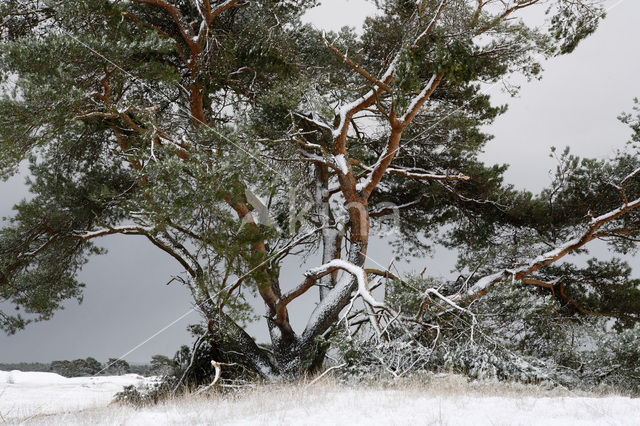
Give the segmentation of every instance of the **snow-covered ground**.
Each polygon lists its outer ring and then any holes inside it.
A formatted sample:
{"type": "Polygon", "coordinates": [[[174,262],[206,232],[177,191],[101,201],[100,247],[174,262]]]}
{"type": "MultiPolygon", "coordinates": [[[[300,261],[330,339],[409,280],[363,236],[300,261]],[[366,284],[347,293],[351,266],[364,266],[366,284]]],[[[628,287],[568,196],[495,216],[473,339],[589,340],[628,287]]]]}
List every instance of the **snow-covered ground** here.
{"type": "Polygon", "coordinates": [[[463,379],[455,376],[424,383],[386,387],[346,387],[335,384],[318,383],[311,386],[264,386],[240,391],[234,396],[193,396],[174,400],[156,406],[139,409],[109,403],[112,395],[127,384],[140,384],[143,378],[135,376],[66,379],[59,376],[39,373],[1,372],[0,377],[0,412],[7,423],[67,425],[84,424],[133,425],[312,425],[569,425],[640,425],[640,400],[618,396],[578,396],[566,391],[546,391],[532,386],[510,385],[495,383],[468,383],[463,379]]]}
{"type": "Polygon", "coordinates": [[[24,372],[16,370],[10,372],[0,371],[0,424],[16,422],[35,416],[76,411],[107,406],[112,400],[114,395],[128,385],[142,385],[147,379],[141,376],[134,374],[119,376],[107,376],[67,378],[54,373],[36,372],[24,372]]]}

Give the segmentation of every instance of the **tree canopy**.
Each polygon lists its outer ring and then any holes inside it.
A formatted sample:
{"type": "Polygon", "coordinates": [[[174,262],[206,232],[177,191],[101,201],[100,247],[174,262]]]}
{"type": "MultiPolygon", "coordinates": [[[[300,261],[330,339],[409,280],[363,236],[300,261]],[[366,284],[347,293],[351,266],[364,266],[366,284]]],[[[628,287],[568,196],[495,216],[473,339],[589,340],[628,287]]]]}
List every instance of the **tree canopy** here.
{"type": "Polygon", "coordinates": [[[503,181],[504,166],[487,167],[477,157],[491,137],[484,129],[506,108],[492,103],[481,87],[516,73],[538,79],[541,58],[571,53],[579,42],[595,30],[604,13],[596,0],[378,0],[379,13],[366,19],[361,35],[348,28],[326,34],[299,19],[315,0],[91,0],[9,0],[0,5],[0,85],[0,174],[9,178],[25,160],[30,166],[29,188],[34,197],[15,206],[16,214],[0,232],[0,299],[17,307],[17,313],[0,312],[0,326],[13,333],[33,321],[49,319],[64,301],[83,295],[77,273],[90,256],[102,254],[95,242],[107,235],[139,235],[179,263],[185,272],[176,279],[186,287],[209,324],[209,333],[229,342],[250,367],[266,378],[298,375],[322,363],[331,334],[346,320],[362,314],[373,337],[385,340],[390,328],[419,324],[427,328],[491,291],[498,283],[515,281],[558,299],[563,310],[615,318],[621,328],[634,325],[640,311],[638,283],[622,260],[592,260],[584,267],[556,262],[595,239],[606,240],[616,253],[634,251],[639,225],[638,119],[631,115],[622,117],[637,132],[629,149],[608,160],[579,159],[566,152],[557,154],[559,165],[552,187],[539,194],[518,191],[503,181]],[[439,288],[426,288],[415,316],[374,297],[371,288],[405,281],[379,265],[365,268],[369,240],[392,222],[398,232],[387,237],[399,256],[418,256],[443,245],[460,249],[460,280],[439,288]],[[248,304],[246,296],[254,291],[263,299],[272,343],[269,350],[259,347],[242,327],[261,310],[248,304]],[[290,256],[314,257],[319,264],[294,283],[280,281],[280,266],[290,256]],[[286,307],[317,286],[320,300],[307,318],[290,318],[286,307]],[[547,23],[539,28],[526,25],[521,14],[532,8],[546,9],[547,23]],[[296,334],[292,321],[303,325],[296,334]]]}

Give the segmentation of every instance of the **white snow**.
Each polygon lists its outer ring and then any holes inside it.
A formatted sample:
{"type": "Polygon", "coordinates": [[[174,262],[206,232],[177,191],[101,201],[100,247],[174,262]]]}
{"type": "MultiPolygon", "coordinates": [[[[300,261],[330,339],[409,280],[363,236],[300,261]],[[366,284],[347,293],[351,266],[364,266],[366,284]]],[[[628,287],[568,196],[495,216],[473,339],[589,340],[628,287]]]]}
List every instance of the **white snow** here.
{"type": "MultiPolygon", "coordinates": [[[[343,131],[346,131],[347,121],[347,115],[350,113],[362,103],[376,94],[374,90],[369,90],[366,94],[350,103],[343,105],[340,109],[338,114],[340,118],[339,124],[333,131],[333,137],[337,138],[341,135],[343,131]]],[[[402,50],[399,50],[394,59],[390,64],[386,71],[378,81],[384,82],[393,75],[398,62],[402,54],[402,50]]],[[[323,38],[325,38],[323,33],[323,38]]]]}
{"type": "Polygon", "coordinates": [[[417,48],[419,41],[423,39],[428,31],[431,31],[433,26],[434,26],[440,14],[440,12],[444,5],[447,0],[442,0],[440,4],[436,10],[437,11],[430,22],[426,27],[424,31],[417,37],[415,42],[413,43],[412,48],[417,48]]]}
{"type": "MultiPolygon", "coordinates": [[[[523,266],[514,271],[506,270],[486,276],[480,279],[467,291],[467,295],[472,295],[483,290],[493,283],[498,281],[504,277],[506,272],[514,275],[520,272],[526,272],[536,265],[552,260],[561,255],[574,246],[578,245],[584,237],[584,235],[570,240],[555,248],[538,256],[523,266]]],[[[620,207],[602,215],[592,219],[589,224],[591,228],[588,232],[593,232],[607,222],[617,218],[626,212],[640,206],[640,197],[620,207]]]]}
{"type": "Polygon", "coordinates": [[[84,232],[78,232],[74,233],[74,236],[85,239],[89,239],[111,233],[144,231],[147,232],[153,232],[155,228],[147,226],[140,226],[136,224],[129,224],[131,225],[126,225],[109,228],[101,228],[94,231],[84,232]]]}
{"type": "MultiPolygon", "coordinates": [[[[383,308],[394,315],[396,315],[393,311],[383,303],[377,301],[370,292],[367,280],[367,275],[364,269],[354,264],[341,259],[335,259],[319,267],[314,268],[305,273],[306,277],[316,275],[331,268],[339,268],[347,272],[356,278],[358,286],[356,296],[359,296],[373,308],[383,308]]],[[[336,295],[344,295],[349,288],[350,281],[347,277],[343,277],[333,289],[325,297],[324,301],[331,300],[335,303],[327,305],[320,304],[312,314],[308,324],[311,324],[326,314],[326,310],[337,303],[336,295]],[[321,316],[317,316],[315,312],[319,312],[321,316]]],[[[379,336],[381,332],[378,324],[374,319],[372,315],[369,315],[369,320],[379,336]]],[[[355,298],[352,298],[348,308],[341,316],[341,322],[350,310],[355,298]]]]}
{"type": "Polygon", "coordinates": [[[437,77],[434,73],[429,81],[418,95],[414,97],[407,108],[405,114],[398,120],[401,122],[405,122],[410,114],[411,114],[418,104],[420,102],[425,98],[427,94],[431,89],[437,77]]]}
{"type": "Polygon", "coordinates": [[[596,224],[608,221],[613,219],[617,217],[622,213],[640,206],[640,197],[618,208],[600,216],[592,219],[590,222],[590,225],[593,226],[596,224]]]}
{"type": "Polygon", "coordinates": [[[569,248],[580,243],[582,237],[578,237],[564,243],[560,246],[554,249],[536,257],[535,259],[527,264],[527,268],[519,268],[525,270],[529,267],[539,263],[542,263],[553,259],[569,248]]]}
{"type": "Polygon", "coordinates": [[[320,119],[315,117],[315,116],[314,112],[308,112],[303,114],[297,113],[293,113],[297,116],[300,117],[305,120],[314,124],[317,126],[333,132],[333,128],[328,124],[320,119]]]}
{"type": "MultiPolygon", "coordinates": [[[[57,415],[32,418],[27,424],[69,425],[86,424],[131,425],[205,425],[209,424],[234,425],[442,425],[636,425],[640,415],[640,400],[618,396],[578,396],[566,391],[544,391],[539,388],[521,385],[509,387],[499,383],[468,383],[463,379],[453,375],[440,382],[403,386],[350,387],[327,384],[325,379],[312,386],[281,385],[265,386],[243,390],[235,396],[194,396],[140,409],[117,405],[79,412],[64,412],[60,410],[57,415]]],[[[0,398],[0,405],[4,405],[4,398],[0,398]]]]}
{"type": "Polygon", "coordinates": [[[640,168],[636,168],[633,172],[630,173],[621,181],[621,185],[625,185],[627,182],[640,173],[640,168]]]}
{"type": "MultiPolygon", "coordinates": [[[[497,280],[499,280],[504,277],[504,272],[499,272],[489,275],[485,276],[480,279],[472,286],[468,290],[466,294],[469,295],[473,295],[480,291],[484,290],[486,288],[497,280]]],[[[453,299],[456,301],[460,300],[461,296],[453,299]]]]}
{"type": "Polygon", "coordinates": [[[349,173],[349,169],[348,169],[345,157],[342,153],[333,157],[336,165],[340,171],[343,175],[347,175],[349,173]]]}
{"type": "Polygon", "coordinates": [[[40,372],[24,372],[16,370],[8,372],[0,370],[0,423],[22,420],[34,416],[76,411],[107,406],[112,401],[115,394],[123,390],[124,386],[133,385],[139,386],[157,379],[153,378],[147,378],[134,374],[115,376],[83,377],[67,378],[54,373],[40,372]]]}

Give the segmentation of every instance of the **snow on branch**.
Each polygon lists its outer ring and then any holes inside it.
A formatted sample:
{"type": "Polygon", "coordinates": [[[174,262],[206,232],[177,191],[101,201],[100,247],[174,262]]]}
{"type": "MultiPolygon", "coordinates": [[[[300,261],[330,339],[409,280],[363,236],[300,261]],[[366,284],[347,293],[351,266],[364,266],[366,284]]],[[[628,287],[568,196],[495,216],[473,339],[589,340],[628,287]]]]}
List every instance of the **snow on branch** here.
{"type": "Polygon", "coordinates": [[[384,307],[384,305],[376,300],[371,294],[369,290],[367,278],[367,270],[341,259],[335,259],[327,263],[318,267],[310,269],[305,273],[305,281],[295,289],[283,295],[281,299],[281,303],[286,304],[304,293],[315,284],[316,281],[324,276],[332,273],[337,269],[344,270],[356,278],[358,285],[358,293],[366,302],[375,307],[384,307]]]}
{"type": "MultiPolygon", "coordinates": [[[[346,139],[348,131],[348,124],[354,114],[365,109],[374,104],[377,98],[385,89],[376,84],[373,89],[368,91],[365,95],[341,107],[338,113],[339,123],[332,131],[333,138],[335,139],[335,151],[344,153],[346,146],[346,139]]],[[[374,80],[388,86],[391,82],[393,74],[402,53],[399,51],[381,78],[374,80]]],[[[323,38],[326,38],[323,33],[323,38]]]]}
{"type": "Polygon", "coordinates": [[[483,204],[487,205],[491,205],[504,213],[509,207],[498,202],[486,199],[482,200],[467,197],[459,193],[453,188],[449,185],[440,181],[439,183],[447,190],[451,193],[458,199],[466,203],[483,204]]]}
{"type": "Polygon", "coordinates": [[[84,240],[88,240],[104,236],[118,234],[146,234],[152,232],[154,228],[152,227],[128,226],[122,226],[120,227],[116,227],[104,228],[93,231],[83,232],[76,232],[72,234],[72,238],[84,240]]]}
{"type": "Polygon", "coordinates": [[[474,298],[485,294],[489,286],[509,278],[516,280],[520,280],[526,276],[538,270],[559,260],[568,254],[582,247],[591,241],[604,235],[597,232],[603,225],[620,217],[632,210],[640,206],[640,197],[633,201],[624,204],[618,208],[592,219],[589,223],[587,228],[582,235],[567,241],[554,249],[544,253],[531,260],[524,265],[513,270],[504,270],[484,277],[479,280],[467,291],[466,295],[474,298]]]}
{"type": "Polygon", "coordinates": [[[408,169],[394,168],[388,168],[386,173],[392,174],[396,174],[411,178],[418,179],[430,180],[445,181],[466,181],[470,180],[470,177],[466,175],[460,173],[455,175],[449,175],[448,173],[442,174],[434,173],[422,170],[416,171],[408,169]]]}
{"type": "Polygon", "coordinates": [[[364,95],[348,104],[342,106],[338,112],[339,122],[336,128],[332,130],[333,139],[341,139],[346,138],[348,128],[348,122],[355,113],[371,105],[374,101],[378,93],[374,90],[370,90],[364,95]]]}
{"type": "Polygon", "coordinates": [[[442,80],[444,76],[444,71],[439,74],[433,74],[429,81],[418,95],[414,97],[407,108],[405,113],[399,120],[402,127],[407,127],[415,117],[422,107],[430,97],[442,80]]]}
{"type": "MultiPolygon", "coordinates": [[[[371,293],[368,285],[367,274],[366,270],[350,262],[340,259],[335,259],[327,263],[318,267],[310,269],[305,273],[305,281],[293,290],[282,296],[281,300],[277,308],[277,315],[285,315],[284,309],[288,303],[303,294],[315,284],[322,277],[332,273],[338,269],[343,270],[352,276],[357,282],[356,294],[350,301],[359,296],[364,300],[365,304],[373,308],[380,308],[390,312],[390,310],[384,303],[377,301],[371,293]]],[[[348,283],[352,278],[346,275],[336,287],[332,289],[323,302],[330,305],[334,299],[339,299],[345,289],[349,288],[348,283]]],[[[314,324],[323,316],[324,310],[319,306],[310,320],[310,324],[314,324]]],[[[379,331],[377,324],[370,314],[370,319],[375,330],[379,331]]]]}
{"type": "MultiPolygon", "coordinates": [[[[391,133],[388,139],[386,147],[365,179],[359,183],[356,189],[363,192],[364,196],[368,198],[379,183],[393,160],[398,150],[404,129],[411,123],[419,111],[436,89],[444,76],[444,71],[437,75],[434,74],[421,93],[414,98],[410,104],[404,116],[398,120],[392,117],[391,120],[391,133]]],[[[427,179],[427,174],[420,176],[427,179]]],[[[396,172],[401,171],[398,168],[396,172]]]]}
{"type": "Polygon", "coordinates": [[[448,0],[442,0],[435,14],[427,27],[416,39],[410,48],[414,51],[418,48],[419,44],[432,32],[448,0]]]}
{"type": "MultiPolygon", "coordinates": [[[[239,3],[239,0],[227,0],[216,6],[216,8],[208,12],[207,21],[209,23],[219,15],[225,11],[233,7],[239,7],[246,3],[246,2],[239,3]]],[[[209,0],[205,0],[205,4],[207,5],[209,4],[209,0]]]]}
{"type": "Polygon", "coordinates": [[[624,187],[633,177],[637,176],[640,172],[640,168],[636,168],[636,169],[625,177],[622,181],[620,186],[624,187]]]}
{"type": "Polygon", "coordinates": [[[349,169],[344,155],[342,154],[338,154],[340,155],[333,156],[333,162],[337,168],[343,175],[347,175],[349,173],[349,169]]]}
{"type": "MultiPolygon", "coordinates": [[[[445,181],[466,181],[470,180],[470,177],[461,173],[455,174],[433,172],[418,168],[388,167],[384,173],[401,175],[409,178],[426,180],[445,181]]],[[[379,159],[375,166],[368,166],[357,160],[350,160],[353,164],[361,168],[370,172],[374,171],[376,166],[379,166],[381,160],[379,159]]],[[[361,184],[362,187],[366,186],[366,182],[370,180],[369,174],[361,184]]],[[[380,158],[385,157],[382,154],[380,158]]]]}
{"type": "MultiPolygon", "coordinates": [[[[314,154],[308,152],[303,149],[300,149],[299,152],[302,157],[307,160],[313,162],[315,162],[328,165],[334,167],[334,164],[329,163],[324,157],[314,154]]],[[[289,159],[282,159],[285,160],[291,161],[290,157],[289,159]]]]}
{"type": "Polygon", "coordinates": [[[294,116],[295,115],[304,120],[316,126],[317,127],[330,132],[333,132],[334,129],[328,124],[323,121],[322,121],[317,118],[315,118],[313,112],[309,115],[299,114],[301,113],[294,112],[294,116]]]}
{"type": "Polygon", "coordinates": [[[421,305],[418,313],[416,317],[416,321],[420,321],[425,311],[427,303],[431,295],[436,296],[452,309],[458,310],[471,316],[472,320],[471,329],[470,340],[473,344],[474,328],[477,323],[477,320],[475,314],[469,310],[460,306],[452,299],[441,294],[438,290],[433,288],[430,288],[425,291],[425,296],[424,300],[421,305]]]}
{"type": "Polygon", "coordinates": [[[355,277],[358,284],[357,292],[363,299],[373,307],[382,308],[387,308],[383,303],[377,301],[370,292],[368,285],[367,276],[365,269],[347,261],[340,259],[335,259],[319,267],[308,270],[304,275],[308,277],[314,277],[323,274],[327,272],[330,273],[337,269],[342,269],[355,277]]]}
{"type": "Polygon", "coordinates": [[[195,395],[198,395],[209,390],[218,384],[221,376],[222,370],[222,366],[233,366],[238,364],[232,363],[226,363],[218,362],[214,360],[210,360],[211,364],[215,371],[214,378],[210,384],[199,389],[195,393],[195,395]]]}
{"type": "Polygon", "coordinates": [[[628,200],[626,192],[626,186],[629,181],[640,173],[640,168],[636,168],[635,170],[630,173],[623,179],[619,185],[615,185],[611,184],[613,186],[620,192],[620,195],[624,203],[627,204],[628,200]]]}

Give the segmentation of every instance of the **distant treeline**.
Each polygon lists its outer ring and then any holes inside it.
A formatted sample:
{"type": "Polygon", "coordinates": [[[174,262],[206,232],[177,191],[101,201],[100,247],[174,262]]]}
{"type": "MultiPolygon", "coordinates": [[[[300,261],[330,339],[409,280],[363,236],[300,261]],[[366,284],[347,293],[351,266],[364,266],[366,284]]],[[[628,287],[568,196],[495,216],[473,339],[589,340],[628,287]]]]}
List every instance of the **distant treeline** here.
{"type": "Polygon", "coordinates": [[[91,356],[85,359],[67,360],[57,360],[50,363],[28,363],[24,362],[16,363],[0,363],[0,370],[5,371],[18,370],[27,372],[52,372],[67,377],[75,377],[101,375],[120,375],[132,373],[146,376],[155,375],[159,373],[157,365],[147,364],[134,364],[132,365],[125,361],[114,358],[110,358],[105,364],[101,363],[91,356]]]}

